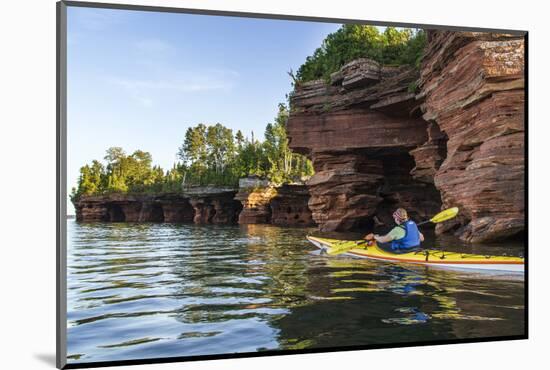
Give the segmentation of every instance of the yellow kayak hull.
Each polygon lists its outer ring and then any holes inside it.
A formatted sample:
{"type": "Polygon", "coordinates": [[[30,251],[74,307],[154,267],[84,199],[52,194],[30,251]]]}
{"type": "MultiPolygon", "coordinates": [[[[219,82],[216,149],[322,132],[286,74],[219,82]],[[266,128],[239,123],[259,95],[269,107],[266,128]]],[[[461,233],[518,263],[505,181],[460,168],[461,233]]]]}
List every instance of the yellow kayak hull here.
{"type": "Polygon", "coordinates": [[[375,244],[367,246],[364,240],[358,241],[346,241],[334,239],[307,236],[307,239],[315,246],[325,251],[328,255],[341,253],[350,256],[375,260],[398,263],[408,263],[447,268],[458,269],[499,271],[518,273],[524,273],[524,259],[519,257],[501,256],[493,256],[470,254],[455,252],[447,252],[439,250],[424,250],[400,254],[393,254],[382,249],[375,244]]]}

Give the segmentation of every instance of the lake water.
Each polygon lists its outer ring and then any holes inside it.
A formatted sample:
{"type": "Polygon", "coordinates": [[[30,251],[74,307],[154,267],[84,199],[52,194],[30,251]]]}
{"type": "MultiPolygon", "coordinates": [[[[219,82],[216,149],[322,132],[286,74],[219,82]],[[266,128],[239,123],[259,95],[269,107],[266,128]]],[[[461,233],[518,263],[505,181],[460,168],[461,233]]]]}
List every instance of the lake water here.
{"type": "MultiPolygon", "coordinates": [[[[278,350],[331,347],[515,335],[524,334],[524,282],[522,277],[465,273],[407,265],[401,265],[340,257],[318,256],[304,237],[315,230],[272,227],[265,225],[234,226],[112,223],[80,224],[68,219],[68,359],[69,363],[278,350]]],[[[518,254],[522,248],[485,248],[495,254],[518,254]]],[[[469,252],[482,252],[485,247],[458,246],[469,252]]]]}

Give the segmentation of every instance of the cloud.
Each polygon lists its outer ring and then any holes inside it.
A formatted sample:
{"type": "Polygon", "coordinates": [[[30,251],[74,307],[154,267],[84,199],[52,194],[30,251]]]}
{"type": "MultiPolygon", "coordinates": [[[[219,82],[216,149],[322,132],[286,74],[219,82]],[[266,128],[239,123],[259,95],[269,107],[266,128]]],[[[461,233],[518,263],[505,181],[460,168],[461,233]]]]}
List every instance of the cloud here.
{"type": "Polygon", "coordinates": [[[200,79],[183,81],[153,80],[127,79],[122,79],[119,78],[110,80],[115,84],[129,90],[139,90],[143,91],[148,90],[171,90],[182,93],[215,90],[229,89],[232,85],[226,81],[219,81],[212,79],[204,79],[201,82],[200,79]]]}
{"type": "Polygon", "coordinates": [[[125,90],[131,98],[135,100],[145,107],[151,107],[154,103],[154,97],[160,94],[170,93],[181,94],[229,90],[234,86],[235,79],[239,75],[235,72],[230,70],[226,71],[220,70],[211,70],[192,73],[188,72],[184,73],[175,73],[171,74],[172,79],[165,76],[156,79],[124,78],[116,77],[108,78],[108,82],[125,90]]]}

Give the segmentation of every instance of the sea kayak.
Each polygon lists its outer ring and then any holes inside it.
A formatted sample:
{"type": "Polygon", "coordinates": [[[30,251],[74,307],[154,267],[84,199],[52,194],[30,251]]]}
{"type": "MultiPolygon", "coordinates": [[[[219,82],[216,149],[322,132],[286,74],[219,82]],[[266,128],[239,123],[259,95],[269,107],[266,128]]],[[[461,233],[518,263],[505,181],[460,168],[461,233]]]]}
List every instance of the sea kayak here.
{"type": "Polygon", "coordinates": [[[372,245],[367,245],[364,240],[358,241],[349,241],[308,236],[307,239],[314,245],[330,255],[340,254],[361,258],[397,263],[408,263],[424,265],[442,268],[496,271],[519,273],[524,273],[524,259],[519,257],[479,255],[455,252],[447,252],[439,250],[422,250],[401,254],[396,254],[383,250],[375,243],[372,245]]]}

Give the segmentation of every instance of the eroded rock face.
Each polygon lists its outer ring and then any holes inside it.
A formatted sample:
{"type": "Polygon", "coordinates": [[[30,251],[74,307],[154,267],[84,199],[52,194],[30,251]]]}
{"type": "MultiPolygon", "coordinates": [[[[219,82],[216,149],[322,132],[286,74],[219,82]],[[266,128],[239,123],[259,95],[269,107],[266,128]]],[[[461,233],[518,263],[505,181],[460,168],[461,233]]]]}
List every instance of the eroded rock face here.
{"type": "Polygon", "coordinates": [[[311,196],[309,203],[309,207],[312,212],[312,217],[322,231],[349,230],[360,227],[364,220],[373,216],[377,206],[382,200],[377,191],[384,183],[382,164],[379,159],[370,159],[359,153],[319,153],[315,152],[312,157],[315,170],[315,174],[307,183],[311,196]]]}
{"type": "Polygon", "coordinates": [[[115,194],[95,196],[82,196],[75,205],[77,221],[92,222],[169,222],[177,223],[194,222],[200,224],[231,224],[236,223],[238,215],[242,207],[240,202],[233,200],[236,191],[232,189],[206,187],[202,188],[194,188],[184,193],[141,194],[137,195],[125,194],[115,194]]]}
{"type": "MultiPolygon", "coordinates": [[[[435,184],[440,191],[444,205],[461,207],[461,214],[454,224],[448,223],[438,228],[438,232],[453,230],[463,240],[474,242],[496,240],[524,231],[524,42],[522,37],[508,35],[465,32],[429,32],[429,43],[422,67],[419,85],[424,103],[422,107],[424,119],[435,123],[448,138],[446,156],[434,176],[435,184]]],[[[415,158],[423,154],[416,151],[415,158]]]]}
{"type": "Polygon", "coordinates": [[[427,142],[409,152],[413,157],[415,161],[415,166],[411,173],[412,177],[424,183],[434,183],[434,177],[441,164],[446,157],[447,149],[447,138],[446,134],[441,132],[438,125],[434,123],[429,123],[427,130],[428,138],[427,142]]]}
{"type": "Polygon", "coordinates": [[[95,222],[108,221],[113,217],[110,217],[108,208],[105,201],[103,201],[103,197],[91,196],[82,196],[79,201],[74,204],[76,213],[76,221],[95,222]]]}
{"type": "Polygon", "coordinates": [[[179,194],[163,194],[156,197],[161,206],[163,211],[164,222],[175,223],[188,223],[193,221],[194,215],[194,210],[189,201],[189,199],[181,197],[179,194]]]}
{"type": "Polygon", "coordinates": [[[248,177],[240,180],[239,185],[239,191],[234,198],[242,203],[243,208],[239,215],[239,224],[271,224],[281,226],[299,226],[303,227],[315,225],[308,204],[310,197],[308,189],[304,184],[287,184],[280,186],[273,184],[266,180],[262,180],[256,177],[248,177]]]}
{"type": "Polygon", "coordinates": [[[111,194],[107,195],[82,196],[75,204],[76,214],[77,221],[90,222],[188,222],[192,221],[194,212],[187,199],[177,194],[165,194],[157,195],[143,194],[139,195],[119,194],[111,194]]]}
{"type": "Polygon", "coordinates": [[[404,207],[416,218],[428,217],[444,207],[457,206],[462,210],[456,220],[438,226],[437,232],[453,232],[466,241],[474,242],[495,240],[516,234],[524,230],[524,38],[510,35],[464,32],[429,31],[427,52],[419,72],[409,67],[386,67],[365,59],[354,61],[332,75],[330,83],[313,81],[297,86],[291,98],[291,114],[287,125],[291,148],[310,157],[313,161],[316,173],[307,184],[311,195],[309,205],[314,221],[325,231],[383,227],[392,222],[387,217],[395,207],[404,207]]]}
{"type": "Polygon", "coordinates": [[[237,192],[234,188],[203,187],[195,187],[187,189],[183,192],[184,196],[189,197],[189,201],[194,210],[194,215],[193,222],[197,224],[233,224],[237,222],[242,206],[240,202],[234,199],[237,192]]]}
{"type": "Polygon", "coordinates": [[[295,184],[287,184],[277,188],[277,194],[272,199],[270,203],[271,213],[271,223],[280,226],[298,226],[303,227],[316,225],[312,218],[312,213],[308,206],[308,203],[310,196],[307,186],[295,184]]]}
{"type": "Polygon", "coordinates": [[[439,196],[432,202],[427,202],[425,194],[432,194],[430,181],[422,182],[410,175],[415,163],[409,152],[429,141],[429,124],[420,117],[419,104],[410,90],[418,75],[414,69],[407,67],[384,67],[366,59],[361,59],[345,66],[333,76],[330,86],[323,81],[310,82],[296,88],[291,100],[291,114],[287,125],[291,148],[309,156],[313,162],[315,174],[307,183],[311,196],[309,204],[313,219],[322,231],[367,230],[386,223],[378,215],[397,205],[408,206],[412,214],[423,214],[428,211],[439,210],[440,203],[439,196]],[[418,203],[410,201],[415,197],[420,198],[418,203]]]}
{"type": "Polygon", "coordinates": [[[238,222],[240,224],[267,224],[271,222],[271,211],[270,204],[272,199],[278,193],[274,186],[267,186],[265,187],[251,187],[241,188],[234,198],[242,203],[243,208],[239,215],[238,222]]]}
{"type": "Polygon", "coordinates": [[[275,186],[267,180],[253,176],[239,179],[239,190],[234,198],[242,203],[242,210],[239,215],[238,222],[240,224],[267,224],[271,222],[271,212],[270,203],[272,199],[276,194],[275,186]]]}

